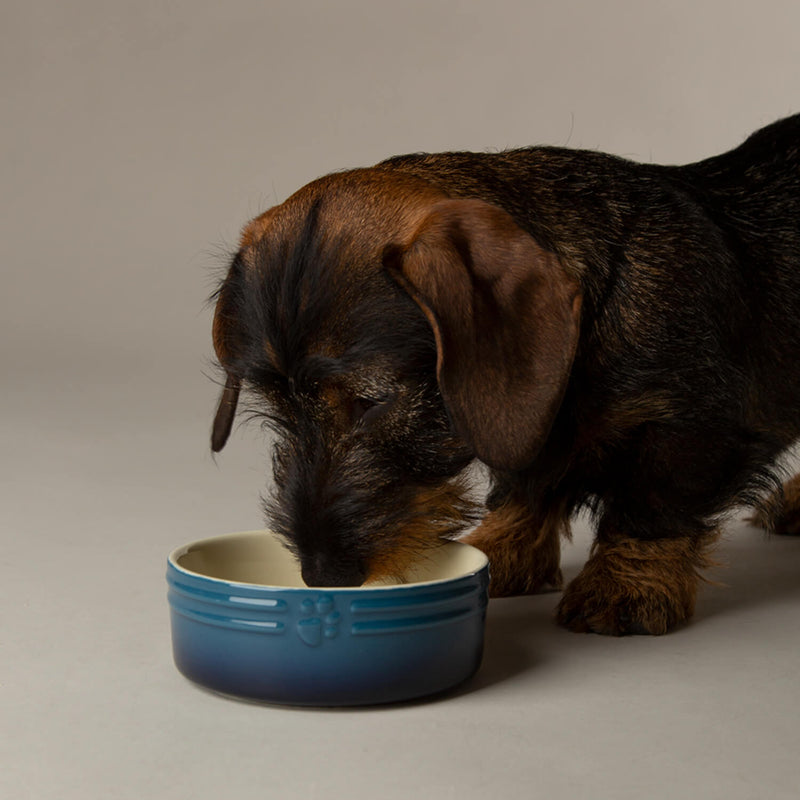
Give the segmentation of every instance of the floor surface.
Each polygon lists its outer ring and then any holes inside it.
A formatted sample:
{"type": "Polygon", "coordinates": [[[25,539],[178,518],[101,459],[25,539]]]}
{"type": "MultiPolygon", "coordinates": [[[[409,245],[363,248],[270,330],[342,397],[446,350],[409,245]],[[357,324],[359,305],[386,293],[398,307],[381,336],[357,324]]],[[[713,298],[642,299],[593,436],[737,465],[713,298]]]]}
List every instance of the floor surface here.
{"type": "MultiPolygon", "coordinates": [[[[2,462],[3,511],[13,535],[3,534],[0,593],[3,611],[0,670],[0,797],[37,800],[84,798],[370,798],[530,798],[794,798],[798,797],[800,539],[771,538],[737,520],[729,525],[717,556],[729,565],[713,572],[691,626],[664,637],[615,639],[564,632],[551,622],[558,594],[491,601],[482,669],[468,685],[434,701],[359,710],[305,710],[252,704],[218,697],[187,682],[172,665],[164,575],[166,553],[184,541],[229,530],[257,527],[263,463],[258,431],[238,430],[216,465],[204,450],[215,389],[202,375],[159,375],[140,366],[120,374],[100,363],[70,387],[64,364],[58,405],[38,406],[48,388],[19,373],[0,423],[0,435],[13,459],[2,462]]],[[[563,554],[567,579],[577,573],[589,547],[589,527],[579,521],[575,541],[563,554]]]]}

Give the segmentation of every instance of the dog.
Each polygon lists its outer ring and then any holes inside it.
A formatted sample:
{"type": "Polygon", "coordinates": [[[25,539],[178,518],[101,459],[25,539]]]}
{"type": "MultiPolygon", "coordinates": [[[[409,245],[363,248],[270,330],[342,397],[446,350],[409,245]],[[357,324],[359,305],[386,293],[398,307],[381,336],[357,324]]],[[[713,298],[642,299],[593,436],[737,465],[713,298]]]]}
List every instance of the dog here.
{"type": "Polygon", "coordinates": [[[600,152],[538,146],[493,153],[412,154],[317,179],[249,223],[214,298],[213,345],[226,380],[212,429],[212,450],[226,444],[242,390],[275,435],[272,494],[265,500],[268,521],[297,557],[307,585],[340,586],[399,575],[440,540],[462,534],[489,557],[493,597],[561,589],[560,536],[569,536],[571,515],[588,508],[597,532],[587,564],[565,590],[556,610],[557,621],[571,630],[615,635],[667,633],[692,617],[699,582],[723,520],[736,506],[755,506],[757,522],[779,533],[800,533],[800,476],[783,475],[777,463],[800,434],[800,119],[799,115],[773,123],[728,153],[682,167],[638,163],[600,152]],[[484,505],[471,499],[465,473],[476,460],[486,466],[492,482],[484,505]]]}

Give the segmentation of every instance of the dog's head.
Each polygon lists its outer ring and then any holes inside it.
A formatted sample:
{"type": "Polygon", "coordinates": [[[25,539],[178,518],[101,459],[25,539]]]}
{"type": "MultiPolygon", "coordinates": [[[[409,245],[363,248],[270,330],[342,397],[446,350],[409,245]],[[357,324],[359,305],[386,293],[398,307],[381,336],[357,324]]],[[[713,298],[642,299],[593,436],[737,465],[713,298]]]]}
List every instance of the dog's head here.
{"type": "Polygon", "coordinates": [[[275,433],[273,495],[267,505],[271,524],[297,555],[308,585],[357,585],[370,578],[401,574],[420,549],[461,531],[474,512],[458,476],[475,457],[500,470],[519,470],[531,461],[547,435],[563,394],[577,341],[580,300],[576,281],[501,209],[478,200],[451,199],[421,180],[373,169],[336,174],[314,182],[249,224],[243,233],[241,246],[217,295],[213,332],[215,349],[227,379],[213,427],[212,449],[221,450],[230,431],[241,387],[249,389],[275,433]]]}

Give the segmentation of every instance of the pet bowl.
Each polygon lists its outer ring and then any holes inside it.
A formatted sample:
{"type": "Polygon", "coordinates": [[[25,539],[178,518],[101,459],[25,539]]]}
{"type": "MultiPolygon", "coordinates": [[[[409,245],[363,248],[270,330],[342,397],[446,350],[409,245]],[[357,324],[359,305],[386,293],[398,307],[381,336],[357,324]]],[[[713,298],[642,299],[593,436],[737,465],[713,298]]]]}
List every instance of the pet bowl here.
{"type": "Polygon", "coordinates": [[[327,706],[374,704],[405,700],[441,692],[466,680],[476,672],[481,661],[488,582],[488,561],[483,553],[468,545],[450,541],[428,552],[403,584],[377,584],[348,588],[305,587],[294,558],[269,531],[253,531],[215,537],[180,547],[169,556],[167,576],[174,656],[178,669],[190,680],[221,693],[281,704],[327,706]]]}

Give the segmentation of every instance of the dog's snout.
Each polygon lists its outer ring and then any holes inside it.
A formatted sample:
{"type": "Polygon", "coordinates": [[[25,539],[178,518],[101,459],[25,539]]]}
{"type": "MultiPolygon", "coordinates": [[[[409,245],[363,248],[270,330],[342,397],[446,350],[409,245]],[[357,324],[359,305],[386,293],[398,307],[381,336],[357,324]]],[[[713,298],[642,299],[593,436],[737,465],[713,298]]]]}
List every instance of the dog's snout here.
{"type": "Polygon", "coordinates": [[[344,563],[338,563],[333,559],[322,556],[316,556],[302,561],[301,568],[302,577],[307,586],[325,587],[361,586],[366,578],[366,570],[362,564],[353,562],[344,563]]]}

